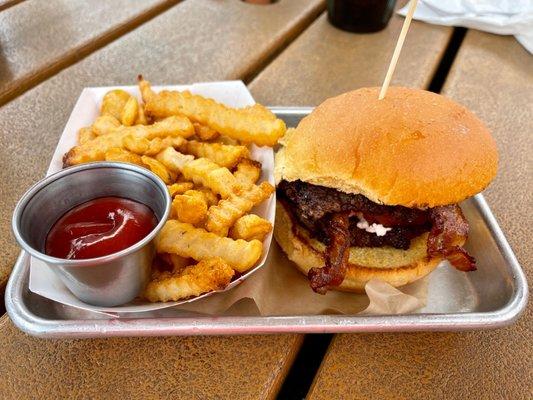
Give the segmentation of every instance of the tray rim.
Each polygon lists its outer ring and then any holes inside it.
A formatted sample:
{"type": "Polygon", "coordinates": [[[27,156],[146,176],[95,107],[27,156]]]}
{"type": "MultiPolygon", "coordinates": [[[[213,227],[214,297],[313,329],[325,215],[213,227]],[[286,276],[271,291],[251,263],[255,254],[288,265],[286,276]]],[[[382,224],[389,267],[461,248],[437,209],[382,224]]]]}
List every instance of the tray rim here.
{"type": "MultiPolygon", "coordinates": [[[[457,331],[483,329],[495,329],[510,325],[516,321],[526,308],[528,296],[528,287],[526,278],[509,244],[482,194],[474,196],[474,204],[480,212],[511,272],[515,287],[510,301],[498,310],[483,312],[411,314],[370,316],[362,315],[328,315],[228,317],[211,317],[193,318],[189,317],[135,318],[119,318],[84,320],[49,320],[33,314],[22,301],[23,278],[29,271],[29,256],[22,250],[15,264],[7,285],[5,295],[6,310],[16,327],[31,335],[42,338],[75,338],[196,335],[260,334],[279,333],[345,333],[370,332],[457,331]]],[[[314,107],[268,107],[275,113],[282,113],[286,115],[297,115],[308,114],[314,107]]]]}

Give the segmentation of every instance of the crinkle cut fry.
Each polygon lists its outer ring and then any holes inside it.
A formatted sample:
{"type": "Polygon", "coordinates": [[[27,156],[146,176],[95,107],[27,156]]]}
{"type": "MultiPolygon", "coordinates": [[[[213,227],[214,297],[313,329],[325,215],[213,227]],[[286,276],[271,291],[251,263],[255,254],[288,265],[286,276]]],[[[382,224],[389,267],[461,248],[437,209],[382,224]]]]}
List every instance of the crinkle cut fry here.
{"type": "Polygon", "coordinates": [[[226,145],[219,143],[207,143],[191,140],[192,141],[185,142],[180,146],[180,150],[186,153],[194,155],[197,159],[202,157],[210,159],[221,167],[232,168],[243,158],[249,156],[249,150],[244,146],[226,145]]]}
{"type": "Polygon", "coordinates": [[[63,163],[64,167],[95,161],[104,161],[106,152],[114,148],[123,148],[123,139],[126,134],[127,133],[121,132],[111,134],[98,136],[92,140],[73,147],[63,156],[63,163]]]}
{"type": "Polygon", "coordinates": [[[184,165],[182,172],[184,178],[209,188],[214,192],[226,198],[235,193],[239,193],[242,187],[237,181],[231,172],[227,168],[223,167],[206,158],[198,158],[184,165]]]}
{"type": "Polygon", "coordinates": [[[169,147],[157,154],[156,159],[159,161],[169,169],[175,172],[182,172],[185,165],[194,160],[194,156],[182,154],[171,147],[169,147]]]}
{"type": "Polygon", "coordinates": [[[143,76],[140,73],[137,78],[138,80],[138,84],[140,93],[144,103],[146,103],[152,99],[155,95],[151,87],[151,85],[149,81],[144,80],[143,76]]]}
{"type": "Polygon", "coordinates": [[[157,155],[156,159],[164,165],[170,170],[182,173],[185,179],[208,188],[223,197],[228,197],[234,193],[238,193],[242,190],[242,186],[228,169],[220,166],[207,158],[201,158],[195,159],[190,155],[185,155],[169,147],[157,155]]]}
{"type": "Polygon", "coordinates": [[[220,258],[210,258],[201,261],[197,264],[186,267],[177,273],[165,272],[161,273],[157,278],[149,282],[144,292],[144,297],[152,302],[158,302],[175,301],[199,295],[216,290],[220,290],[226,287],[230,282],[235,272],[229,265],[220,258]]]}
{"type": "Polygon", "coordinates": [[[113,129],[106,133],[101,134],[95,138],[74,147],[67,152],[63,158],[64,166],[69,166],[94,161],[101,161],[105,160],[105,153],[111,149],[116,147],[125,148],[124,139],[130,135],[136,138],[153,139],[157,137],[175,136],[178,137],[187,137],[194,133],[191,122],[183,117],[175,117],[171,119],[168,118],[148,126],[139,125],[128,127],[121,126],[113,129]]]}
{"type": "Polygon", "coordinates": [[[176,179],[176,173],[168,169],[161,163],[157,160],[151,157],[147,156],[141,156],[141,160],[144,165],[151,171],[163,180],[165,184],[169,185],[169,184],[173,183],[176,179]]]}
{"type": "Polygon", "coordinates": [[[196,225],[200,224],[206,218],[208,206],[204,196],[200,191],[189,190],[183,194],[176,195],[173,200],[172,205],[173,216],[179,220],[179,221],[196,225]]]}
{"type": "Polygon", "coordinates": [[[216,205],[218,203],[219,199],[217,195],[210,189],[205,187],[201,187],[196,189],[196,191],[201,192],[208,206],[216,205]]]}
{"type": "Polygon", "coordinates": [[[105,161],[118,162],[124,162],[138,165],[143,167],[145,166],[140,155],[136,154],[122,148],[116,147],[118,148],[113,148],[109,150],[105,153],[105,161]]]}
{"type": "Polygon", "coordinates": [[[124,90],[120,89],[115,89],[109,91],[104,95],[100,109],[101,115],[109,115],[113,117],[118,120],[121,118],[121,114],[124,107],[127,102],[132,96],[124,90]]]}
{"type": "Polygon", "coordinates": [[[237,239],[250,240],[255,239],[263,241],[268,233],[272,230],[272,225],[269,221],[254,214],[248,214],[239,218],[235,223],[230,230],[230,237],[237,239]]]}
{"type": "Polygon", "coordinates": [[[275,114],[270,110],[266,107],[258,103],[256,103],[256,104],[242,108],[241,110],[247,113],[259,116],[263,116],[262,117],[270,120],[274,120],[277,118],[275,114]]]}
{"type": "Polygon", "coordinates": [[[177,254],[183,257],[189,257],[199,260],[203,260],[215,257],[220,257],[233,268],[240,272],[244,272],[254,266],[261,256],[262,250],[262,242],[255,240],[249,242],[242,240],[235,240],[225,237],[221,237],[215,234],[200,228],[196,228],[192,225],[174,220],[168,220],[159,234],[156,245],[158,253],[170,253],[177,254]]]}
{"type": "Polygon", "coordinates": [[[182,92],[174,91],[163,91],[150,97],[146,105],[145,109],[148,114],[159,118],[174,115],[184,115],[194,121],[208,126],[226,136],[247,143],[254,143],[260,146],[274,146],[286,131],[285,123],[279,119],[273,119],[269,116],[257,111],[253,112],[230,108],[213,100],[196,95],[186,91],[182,92]]]}
{"type": "Polygon", "coordinates": [[[132,135],[127,135],[124,139],[124,147],[130,151],[140,155],[154,156],[156,155],[168,147],[178,148],[183,145],[186,141],[183,137],[176,137],[168,136],[163,138],[159,137],[150,140],[145,138],[132,135]]]}
{"type": "Polygon", "coordinates": [[[135,125],[148,125],[150,121],[148,119],[145,113],[144,108],[144,104],[139,104],[138,107],[138,114],[135,123],[135,125]]]}
{"type": "Polygon", "coordinates": [[[226,236],[230,227],[241,217],[252,209],[256,205],[268,198],[273,192],[275,188],[267,182],[262,182],[259,186],[251,185],[239,195],[231,195],[228,199],[222,200],[215,206],[211,206],[208,211],[206,225],[207,230],[222,236],[226,236]]]}
{"type": "Polygon", "coordinates": [[[96,134],[93,131],[91,127],[82,127],[78,132],[78,142],[81,144],[85,143],[92,140],[96,138],[96,134]]]}
{"type": "Polygon", "coordinates": [[[189,190],[193,189],[193,185],[194,186],[192,182],[177,182],[171,185],[167,185],[168,190],[171,197],[173,197],[177,195],[182,194],[188,191],[189,190]]]}
{"type": "Polygon", "coordinates": [[[206,205],[212,205],[218,203],[218,199],[214,193],[209,189],[204,187],[200,187],[200,188],[189,190],[184,193],[186,195],[195,197],[200,199],[205,202],[206,205]]]}
{"type": "Polygon", "coordinates": [[[194,129],[191,122],[186,118],[182,116],[176,116],[173,118],[169,117],[149,125],[137,125],[130,128],[130,129],[134,129],[141,135],[149,139],[153,139],[159,137],[163,138],[168,136],[188,138],[194,134],[194,129]]]}
{"type": "Polygon", "coordinates": [[[141,125],[127,126],[121,125],[117,119],[109,115],[102,115],[96,119],[92,126],[92,130],[97,136],[126,131],[136,137],[149,139],[169,137],[180,137],[187,138],[194,135],[194,128],[189,119],[183,116],[174,116],[166,118],[149,125],[141,125]]]}
{"type": "Polygon", "coordinates": [[[213,129],[209,127],[196,122],[193,123],[193,124],[195,131],[197,137],[202,141],[213,140],[219,137],[220,135],[218,132],[213,129]]]}
{"type": "Polygon", "coordinates": [[[92,125],[91,128],[94,134],[98,136],[113,132],[121,127],[121,122],[111,115],[105,114],[96,118],[96,119],[92,125]]]}
{"type": "Polygon", "coordinates": [[[123,110],[122,108],[121,116],[120,120],[124,126],[130,126],[134,125],[137,120],[138,115],[139,111],[139,105],[136,97],[131,96],[125,104],[123,110]]]}
{"type": "Polygon", "coordinates": [[[247,158],[243,158],[238,164],[233,174],[239,183],[246,184],[255,184],[259,179],[261,174],[261,170],[262,166],[260,162],[247,158]]]}

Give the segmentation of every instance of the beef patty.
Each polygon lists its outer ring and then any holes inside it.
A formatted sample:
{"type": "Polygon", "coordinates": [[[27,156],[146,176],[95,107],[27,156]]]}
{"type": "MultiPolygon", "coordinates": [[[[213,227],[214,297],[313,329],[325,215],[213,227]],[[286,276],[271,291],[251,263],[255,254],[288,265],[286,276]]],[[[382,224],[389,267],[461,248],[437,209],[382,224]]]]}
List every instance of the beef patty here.
{"type": "Polygon", "coordinates": [[[314,291],[324,294],[330,288],[341,284],[346,272],[349,246],[366,247],[375,247],[390,246],[405,250],[409,248],[411,239],[429,230],[427,248],[428,256],[446,258],[456,268],[462,271],[471,271],[476,269],[474,260],[461,246],[468,234],[468,224],[457,204],[436,207],[425,210],[413,209],[401,206],[388,206],[378,204],[359,194],[348,194],[329,188],[298,181],[291,182],[281,181],[278,186],[277,193],[279,200],[283,202],[288,212],[316,238],[326,244],[324,267],[312,267],[307,274],[314,291]],[[356,224],[363,219],[370,224],[375,223],[391,228],[382,236],[360,229],[356,224]]]}
{"type": "Polygon", "coordinates": [[[431,229],[428,212],[424,210],[415,209],[399,206],[387,206],[374,203],[364,196],[357,194],[347,194],[334,189],[298,181],[291,182],[281,181],[277,190],[277,195],[288,206],[288,210],[297,220],[301,225],[308,229],[311,234],[328,246],[330,239],[328,231],[332,216],[337,213],[349,212],[353,214],[349,219],[350,245],[358,247],[376,247],[389,246],[405,250],[409,248],[411,239],[431,229]],[[369,224],[376,223],[392,228],[383,237],[357,227],[361,215],[369,224]]]}

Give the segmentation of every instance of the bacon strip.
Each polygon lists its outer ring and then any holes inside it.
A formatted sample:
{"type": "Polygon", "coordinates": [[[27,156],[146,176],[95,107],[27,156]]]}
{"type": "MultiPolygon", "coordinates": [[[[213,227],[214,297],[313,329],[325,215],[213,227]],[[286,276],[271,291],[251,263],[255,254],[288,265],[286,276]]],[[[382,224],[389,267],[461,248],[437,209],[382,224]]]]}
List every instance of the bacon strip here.
{"type": "Polygon", "coordinates": [[[344,279],[346,272],[349,255],[350,240],[349,227],[349,219],[350,213],[334,213],[331,218],[328,229],[330,240],[325,252],[325,266],[320,268],[316,267],[310,269],[308,273],[311,288],[316,292],[324,295],[330,287],[339,286],[344,279]]]}
{"type": "Polygon", "coordinates": [[[462,247],[457,246],[451,249],[446,255],[447,260],[449,261],[452,266],[461,271],[466,272],[473,271],[477,269],[474,258],[467,253],[462,247]]]}
{"type": "Polygon", "coordinates": [[[468,235],[469,226],[459,206],[457,204],[432,208],[429,215],[432,222],[432,228],[428,237],[428,256],[441,256],[447,259],[457,269],[463,271],[471,271],[476,270],[475,259],[472,257],[461,247],[465,241],[468,235]]]}

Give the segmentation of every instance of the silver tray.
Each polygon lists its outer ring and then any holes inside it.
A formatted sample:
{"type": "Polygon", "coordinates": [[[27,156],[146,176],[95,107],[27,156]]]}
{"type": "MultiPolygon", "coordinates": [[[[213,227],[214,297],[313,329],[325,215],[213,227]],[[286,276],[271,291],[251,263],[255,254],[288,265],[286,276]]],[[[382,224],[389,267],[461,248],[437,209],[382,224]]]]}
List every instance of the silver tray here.
{"type": "MultiPolygon", "coordinates": [[[[29,268],[29,256],[22,251],[15,265],[7,286],[5,300],[7,312],[17,327],[33,336],[55,338],[108,337],[115,336],[214,335],[227,334],[298,333],[405,331],[450,331],[497,328],[512,324],[526,307],[528,291],[526,279],[509,245],[482,195],[478,195],[460,204],[471,227],[467,249],[478,261],[478,271],[463,273],[450,268],[438,268],[429,276],[428,299],[427,306],[415,313],[402,315],[327,315],[255,316],[200,317],[170,308],[147,313],[129,314],[123,318],[113,318],[77,309],[57,303],[30,292],[28,288],[29,268]]],[[[301,118],[310,112],[312,108],[299,108],[273,107],[272,110],[290,126],[295,126],[301,118]]],[[[273,242],[271,252],[280,251],[273,242]]]]}

